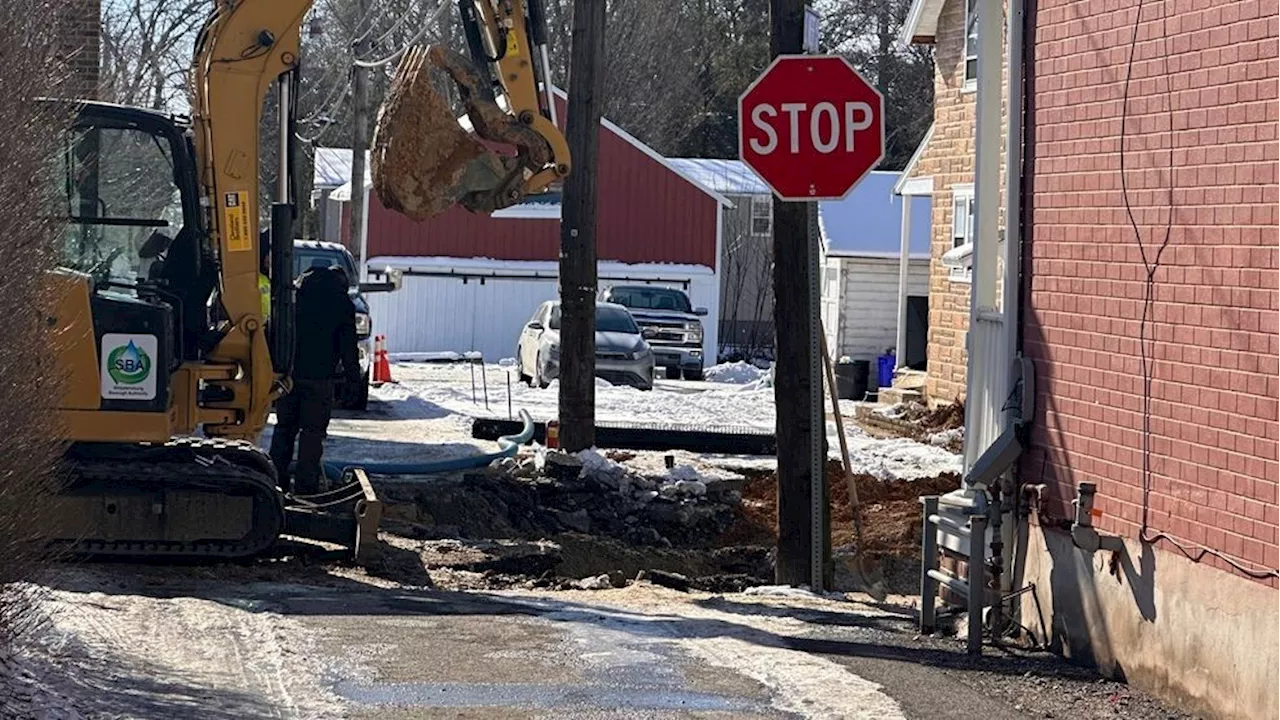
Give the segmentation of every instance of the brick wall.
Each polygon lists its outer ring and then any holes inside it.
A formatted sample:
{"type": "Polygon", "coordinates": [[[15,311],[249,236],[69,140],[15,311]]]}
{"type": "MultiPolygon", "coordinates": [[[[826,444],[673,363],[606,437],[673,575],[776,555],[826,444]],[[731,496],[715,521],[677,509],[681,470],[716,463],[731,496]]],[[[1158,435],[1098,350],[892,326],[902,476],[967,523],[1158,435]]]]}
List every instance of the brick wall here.
{"type": "MultiPolygon", "coordinates": [[[[1169,244],[1154,275],[1154,307],[1147,335],[1152,338],[1150,526],[1195,547],[1203,545],[1261,567],[1277,568],[1277,384],[1278,362],[1277,205],[1277,27],[1280,17],[1276,0],[1243,0],[1219,4],[1190,0],[1147,1],[1143,7],[1129,97],[1125,161],[1136,223],[1149,258],[1163,239],[1172,208],[1169,244]]],[[[1135,538],[1142,522],[1143,398],[1139,337],[1145,288],[1143,259],[1126,214],[1121,188],[1120,141],[1125,69],[1138,0],[1040,0],[1035,21],[1033,179],[1025,268],[1030,271],[1025,318],[1025,350],[1037,363],[1038,406],[1033,449],[1023,465],[1025,479],[1050,483],[1064,517],[1076,482],[1098,482],[1099,528],[1135,538]]],[[[1230,571],[1227,564],[1210,556],[1205,562],[1230,571]]]]}
{"type": "Polygon", "coordinates": [[[59,56],[66,65],[68,76],[61,93],[65,97],[94,99],[98,97],[100,24],[101,0],[68,0],[62,4],[59,33],[59,56]]]}
{"type": "MultiPolygon", "coordinates": [[[[974,183],[974,167],[976,127],[976,92],[964,88],[965,16],[966,0],[946,0],[939,18],[935,38],[935,86],[934,131],[928,146],[922,154],[913,175],[934,179],[930,287],[930,320],[928,344],[927,397],[948,401],[962,397],[965,391],[967,355],[965,345],[969,319],[969,284],[952,282],[941,256],[952,249],[953,186],[974,183]]],[[[1007,87],[1007,69],[1002,75],[1002,88],[1007,87]]],[[[1001,190],[1001,209],[1004,204],[1001,190]]]]}

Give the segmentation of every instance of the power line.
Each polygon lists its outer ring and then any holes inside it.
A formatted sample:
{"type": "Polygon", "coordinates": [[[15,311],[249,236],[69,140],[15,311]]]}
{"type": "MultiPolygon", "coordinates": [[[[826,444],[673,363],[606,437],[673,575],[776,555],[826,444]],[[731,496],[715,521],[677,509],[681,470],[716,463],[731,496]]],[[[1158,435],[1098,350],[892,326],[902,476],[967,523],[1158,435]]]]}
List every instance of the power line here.
{"type": "Polygon", "coordinates": [[[437,26],[439,21],[451,6],[450,0],[441,0],[437,8],[429,17],[425,19],[420,30],[398,50],[390,55],[375,61],[364,61],[357,59],[354,63],[357,67],[366,68],[374,68],[383,67],[397,61],[411,48],[426,36],[429,30],[437,26]]]}

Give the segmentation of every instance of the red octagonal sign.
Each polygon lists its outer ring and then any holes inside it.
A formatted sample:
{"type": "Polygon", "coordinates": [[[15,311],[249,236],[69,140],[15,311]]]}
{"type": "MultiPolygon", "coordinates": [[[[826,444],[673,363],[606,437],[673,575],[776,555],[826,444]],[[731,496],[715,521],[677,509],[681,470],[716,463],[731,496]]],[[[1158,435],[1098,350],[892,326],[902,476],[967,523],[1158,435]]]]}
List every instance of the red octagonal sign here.
{"type": "Polygon", "coordinates": [[[841,200],[882,159],[884,152],[883,97],[841,56],[790,55],[777,57],[739,98],[739,151],[741,159],[783,200],[841,200]]]}

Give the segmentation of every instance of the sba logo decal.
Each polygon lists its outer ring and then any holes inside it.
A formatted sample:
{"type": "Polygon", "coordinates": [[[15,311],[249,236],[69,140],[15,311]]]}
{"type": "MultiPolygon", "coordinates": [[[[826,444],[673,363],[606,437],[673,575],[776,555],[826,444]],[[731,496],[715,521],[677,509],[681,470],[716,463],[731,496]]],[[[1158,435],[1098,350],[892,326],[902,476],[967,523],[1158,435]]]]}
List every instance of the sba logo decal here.
{"type": "Polygon", "coordinates": [[[102,399],[149,401],[157,397],[157,374],[164,369],[164,359],[160,352],[157,335],[109,333],[103,336],[100,348],[100,371],[101,395],[102,399]]]}
{"type": "Polygon", "coordinates": [[[128,385],[135,385],[144,381],[148,376],[151,370],[152,361],[148,354],[140,348],[131,340],[127,346],[119,347],[109,353],[108,360],[108,371],[112,379],[118,383],[128,385]]]}

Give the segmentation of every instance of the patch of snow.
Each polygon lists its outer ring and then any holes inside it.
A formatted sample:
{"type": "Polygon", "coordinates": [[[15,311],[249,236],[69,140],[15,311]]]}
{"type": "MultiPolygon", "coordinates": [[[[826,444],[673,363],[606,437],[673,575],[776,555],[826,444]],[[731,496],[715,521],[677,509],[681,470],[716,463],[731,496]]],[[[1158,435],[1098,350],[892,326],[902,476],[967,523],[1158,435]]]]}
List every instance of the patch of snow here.
{"type": "Polygon", "coordinates": [[[453,351],[441,351],[439,352],[406,352],[388,353],[388,359],[393,362],[455,362],[464,359],[464,355],[453,351]]]}
{"type": "Polygon", "coordinates": [[[741,385],[757,381],[764,375],[763,371],[750,363],[739,361],[739,362],[719,364],[706,369],[704,373],[704,380],[710,382],[741,385]]]}
{"type": "Polygon", "coordinates": [[[931,434],[928,438],[929,445],[945,447],[955,442],[963,441],[964,435],[964,427],[957,427],[951,429],[931,434]]]}
{"type": "Polygon", "coordinates": [[[906,403],[901,402],[892,405],[876,408],[873,412],[883,417],[891,419],[896,419],[903,416],[906,412],[908,407],[906,403]]]}
{"type": "Polygon", "coordinates": [[[0,648],[0,718],[40,718],[44,720],[80,720],[84,717],[77,709],[72,701],[52,687],[45,679],[40,677],[28,667],[29,663],[23,656],[0,648]]]}
{"type": "Polygon", "coordinates": [[[580,579],[574,583],[575,587],[585,590],[603,590],[612,588],[612,583],[608,574],[602,574],[597,576],[580,579]]]}
{"type": "Polygon", "coordinates": [[[857,427],[849,427],[847,433],[850,460],[854,471],[867,473],[883,481],[907,481],[924,478],[931,478],[946,473],[960,474],[962,470],[962,457],[942,448],[924,444],[907,438],[879,439],[872,437],[857,427]]]}
{"type": "Polygon", "coordinates": [[[814,592],[807,586],[794,587],[783,585],[767,585],[751,587],[744,590],[742,594],[750,596],[775,597],[803,599],[825,598],[832,599],[842,599],[844,595],[837,592],[827,592],[820,594],[814,592]]]}

